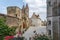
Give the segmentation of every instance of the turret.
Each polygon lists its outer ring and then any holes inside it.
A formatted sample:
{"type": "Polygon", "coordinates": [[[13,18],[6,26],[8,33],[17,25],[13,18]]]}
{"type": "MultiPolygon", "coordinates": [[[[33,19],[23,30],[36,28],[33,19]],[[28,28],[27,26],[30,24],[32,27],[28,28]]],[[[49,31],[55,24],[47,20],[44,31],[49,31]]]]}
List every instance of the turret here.
{"type": "Polygon", "coordinates": [[[22,11],[23,15],[25,12],[25,6],[23,4],[22,11]]]}
{"type": "Polygon", "coordinates": [[[23,10],[24,8],[24,4],[22,8],[23,10]]]}
{"type": "Polygon", "coordinates": [[[29,9],[28,4],[26,4],[25,11],[26,14],[29,18],[29,9]]]}
{"type": "Polygon", "coordinates": [[[28,5],[29,4],[26,4],[26,8],[29,8],[28,5]]]}

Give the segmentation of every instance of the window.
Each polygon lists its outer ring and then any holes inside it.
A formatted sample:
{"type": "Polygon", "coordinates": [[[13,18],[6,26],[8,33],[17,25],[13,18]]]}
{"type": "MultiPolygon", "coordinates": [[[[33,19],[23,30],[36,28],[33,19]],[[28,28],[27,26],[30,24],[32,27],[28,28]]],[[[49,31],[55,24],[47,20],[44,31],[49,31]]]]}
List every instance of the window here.
{"type": "Polygon", "coordinates": [[[60,6],[58,9],[58,14],[60,17],[60,6]]]}
{"type": "Polygon", "coordinates": [[[48,30],[48,34],[51,35],[51,30],[48,30]]]}
{"type": "Polygon", "coordinates": [[[17,13],[16,16],[17,18],[17,13]]]}
{"type": "Polygon", "coordinates": [[[27,27],[26,26],[26,25],[23,21],[23,28],[27,27]]]}
{"type": "Polygon", "coordinates": [[[48,25],[51,25],[51,21],[48,21],[48,25]]]}
{"type": "Polygon", "coordinates": [[[60,4],[59,2],[58,10],[58,14],[60,17],[60,4]]]}
{"type": "Polygon", "coordinates": [[[51,2],[49,0],[48,5],[49,6],[51,6],[51,2]]]}
{"type": "Polygon", "coordinates": [[[57,6],[54,6],[52,10],[53,12],[52,16],[58,16],[57,10],[57,6]]]}
{"type": "Polygon", "coordinates": [[[11,12],[14,13],[16,12],[15,8],[11,8],[11,12]]]}

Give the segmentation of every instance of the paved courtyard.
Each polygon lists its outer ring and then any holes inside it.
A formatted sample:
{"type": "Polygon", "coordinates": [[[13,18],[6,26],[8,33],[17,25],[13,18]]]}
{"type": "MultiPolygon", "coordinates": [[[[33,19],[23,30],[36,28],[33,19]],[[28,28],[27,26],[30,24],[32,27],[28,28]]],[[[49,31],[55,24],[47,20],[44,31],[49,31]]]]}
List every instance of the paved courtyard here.
{"type": "Polygon", "coordinates": [[[32,26],[22,35],[28,40],[29,40],[30,37],[34,36],[34,31],[35,31],[39,34],[46,34],[46,26],[37,27],[39,26],[35,27],[32,27],[32,26]]]}

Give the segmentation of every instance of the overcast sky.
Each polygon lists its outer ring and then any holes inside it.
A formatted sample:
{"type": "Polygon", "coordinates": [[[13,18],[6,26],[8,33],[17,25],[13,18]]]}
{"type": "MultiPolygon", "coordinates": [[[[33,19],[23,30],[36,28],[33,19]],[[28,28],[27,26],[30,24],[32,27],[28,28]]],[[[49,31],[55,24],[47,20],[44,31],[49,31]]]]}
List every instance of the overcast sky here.
{"type": "Polygon", "coordinates": [[[7,12],[6,7],[11,6],[17,6],[21,8],[22,8],[23,3],[25,5],[27,2],[29,6],[29,16],[31,17],[34,11],[35,12],[37,13],[35,14],[39,14],[41,19],[44,20],[46,20],[46,0],[0,0],[0,13],[6,14],[6,10],[7,12]]]}

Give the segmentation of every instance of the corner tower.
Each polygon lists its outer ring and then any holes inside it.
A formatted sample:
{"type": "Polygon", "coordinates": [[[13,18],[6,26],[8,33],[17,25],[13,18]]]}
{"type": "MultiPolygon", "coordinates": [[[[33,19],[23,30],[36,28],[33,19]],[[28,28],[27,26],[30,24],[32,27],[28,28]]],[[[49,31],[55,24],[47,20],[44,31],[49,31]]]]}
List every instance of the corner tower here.
{"type": "Polygon", "coordinates": [[[20,13],[21,11],[19,7],[15,6],[9,6],[11,7],[7,7],[7,15],[16,17],[20,17],[20,13]]]}

